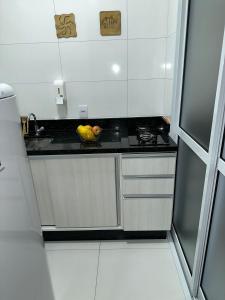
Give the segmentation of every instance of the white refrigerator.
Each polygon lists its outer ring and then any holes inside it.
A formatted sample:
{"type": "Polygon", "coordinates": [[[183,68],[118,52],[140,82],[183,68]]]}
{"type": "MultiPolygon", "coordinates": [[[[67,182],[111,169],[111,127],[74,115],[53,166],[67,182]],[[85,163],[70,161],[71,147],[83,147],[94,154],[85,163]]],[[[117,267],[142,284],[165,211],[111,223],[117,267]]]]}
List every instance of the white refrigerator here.
{"type": "Polygon", "coordinates": [[[46,255],[43,244],[40,222],[29,164],[26,154],[23,138],[21,134],[20,121],[16,103],[16,98],[12,88],[5,84],[0,84],[0,299],[5,300],[54,300],[47,262],[46,255]]]}

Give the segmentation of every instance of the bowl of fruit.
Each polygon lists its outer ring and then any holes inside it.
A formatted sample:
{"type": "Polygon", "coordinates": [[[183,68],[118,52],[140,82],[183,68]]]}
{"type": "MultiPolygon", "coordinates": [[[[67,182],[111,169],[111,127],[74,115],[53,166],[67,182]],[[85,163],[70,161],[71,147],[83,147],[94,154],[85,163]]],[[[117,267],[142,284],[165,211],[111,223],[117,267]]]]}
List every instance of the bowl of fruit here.
{"type": "Polygon", "coordinates": [[[77,133],[80,138],[81,142],[86,143],[97,143],[100,137],[102,130],[102,128],[98,126],[97,125],[92,127],[93,126],[87,125],[79,125],[76,130],[77,133]]]}

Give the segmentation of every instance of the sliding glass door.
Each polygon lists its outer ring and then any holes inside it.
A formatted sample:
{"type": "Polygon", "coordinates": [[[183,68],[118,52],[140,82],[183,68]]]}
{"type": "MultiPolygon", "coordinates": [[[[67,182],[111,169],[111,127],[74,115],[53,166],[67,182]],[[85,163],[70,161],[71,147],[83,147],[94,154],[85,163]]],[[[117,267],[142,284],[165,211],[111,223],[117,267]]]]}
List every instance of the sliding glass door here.
{"type": "Polygon", "coordinates": [[[180,241],[181,245],[191,273],[192,273],[193,269],[195,252],[197,237],[200,214],[205,175],[206,166],[196,154],[180,139],[179,144],[179,148],[177,164],[176,187],[174,211],[173,223],[180,241]]]}
{"type": "MultiPolygon", "coordinates": [[[[180,42],[178,46],[178,57],[176,87],[174,94],[175,103],[173,117],[176,123],[173,127],[172,137],[178,135],[179,143],[177,166],[172,234],[178,254],[190,288],[192,295],[196,297],[201,286],[203,291],[202,296],[209,300],[222,300],[225,296],[225,284],[221,284],[225,279],[225,242],[221,240],[223,231],[225,237],[225,200],[222,196],[225,192],[225,163],[221,158],[218,166],[218,156],[220,156],[221,142],[225,120],[225,42],[224,38],[225,16],[225,0],[183,0],[181,7],[181,16],[187,15],[187,19],[181,18],[180,42]],[[218,175],[218,182],[216,196],[214,194],[218,175]],[[182,34],[186,33],[186,38],[182,34]]],[[[225,149],[222,155],[225,159],[225,149]]]]}
{"type": "Polygon", "coordinates": [[[203,274],[201,284],[203,292],[207,300],[217,300],[225,298],[225,176],[219,172],[214,205],[213,211],[207,248],[203,274]]]}
{"type": "Polygon", "coordinates": [[[189,10],[186,45],[185,70],[184,74],[182,102],[180,127],[186,132],[198,143],[203,147],[208,150],[209,146],[214,106],[217,84],[221,53],[223,38],[225,19],[225,0],[191,0],[189,3],[189,10]]]}

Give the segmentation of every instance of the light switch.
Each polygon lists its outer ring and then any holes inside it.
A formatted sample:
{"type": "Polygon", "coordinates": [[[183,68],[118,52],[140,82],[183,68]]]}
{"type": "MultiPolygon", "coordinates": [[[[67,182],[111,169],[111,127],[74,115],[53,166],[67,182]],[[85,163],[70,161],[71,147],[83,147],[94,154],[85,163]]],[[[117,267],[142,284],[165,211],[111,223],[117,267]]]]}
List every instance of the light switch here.
{"type": "Polygon", "coordinates": [[[79,117],[82,119],[87,119],[88,117],[88,105],[79,105],[79,117]]]}

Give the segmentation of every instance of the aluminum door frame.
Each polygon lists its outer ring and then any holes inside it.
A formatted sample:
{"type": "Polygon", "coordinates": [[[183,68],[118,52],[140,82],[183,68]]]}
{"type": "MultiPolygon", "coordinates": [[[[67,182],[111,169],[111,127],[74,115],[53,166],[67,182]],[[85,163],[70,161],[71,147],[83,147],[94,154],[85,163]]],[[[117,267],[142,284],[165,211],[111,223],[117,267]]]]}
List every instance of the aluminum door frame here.
{"type": "Polygon", "coordinates": [[[176,53],[177,61],[175,65],[175,76],[173,88],[172,122],[170,135],[176,142],[180,137],[198,157],[203,161],[206,166],[206,172],[204,185],[197,240],[195,256],[194,260],[193,273],[191,274],[181,247],[179,240],[173,226],[171,231],[174,242],[187,282],[191,292],[195,298],[199,295],[200,299],[204,299],[204,295],[200,287],[208,236],[213,203],[217,176],[217,172],[220,171],[225,177],[225,163],[220,157],[223,135],[224,131],[220,129],[225,127],[225,33],[224,35],[222,49],[219,72],[212,124],[210,139],[209,150],[208,152],[180,127],[179,123],[180,119],[184,69],[187,26],[188,14],[189,0],[180,0],[179,7],[178,36],[176,47],[176,53]]]}

